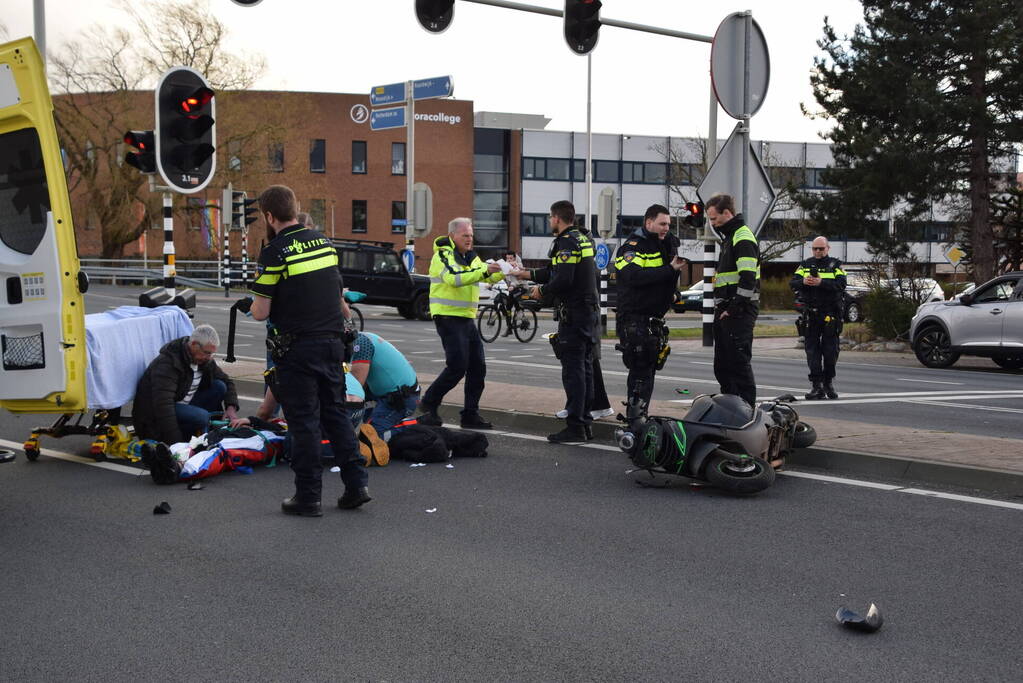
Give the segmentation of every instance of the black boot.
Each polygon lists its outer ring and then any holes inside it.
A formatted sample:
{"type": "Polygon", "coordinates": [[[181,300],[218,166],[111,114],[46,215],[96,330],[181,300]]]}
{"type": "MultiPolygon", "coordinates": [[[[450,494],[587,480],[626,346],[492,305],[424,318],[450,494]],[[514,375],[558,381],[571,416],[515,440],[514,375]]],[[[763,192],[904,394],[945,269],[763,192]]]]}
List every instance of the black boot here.
{"type": "Polygon", "coordinates": [[[823,390],[825,394],[828,399],[834,400],[838,399],[838,395],[831,381],[827,380],[824,385],[823,390]]]}
{"type": "Polygon", "coordinates": [[[579,444],[588,441],[584,426],[580,427],[566,426],[564,429],[556,433],[548,435],[547,440],[553,443],[572,444],[579,444]]]}
{"type": "Polygon", "coordinates": [[[825,391],[820,381],[813,381],[811,391],[805,394],[805,400],[821,400],[825,398],[825,391]]]}
{"type": "Polygon", "coordinates": [[[421,402],[419,408],[424,412],[416,418],[418,424],[429,426],[442,426],[443,422],[437,412],[437,407],[427,405],[421,402]]]}

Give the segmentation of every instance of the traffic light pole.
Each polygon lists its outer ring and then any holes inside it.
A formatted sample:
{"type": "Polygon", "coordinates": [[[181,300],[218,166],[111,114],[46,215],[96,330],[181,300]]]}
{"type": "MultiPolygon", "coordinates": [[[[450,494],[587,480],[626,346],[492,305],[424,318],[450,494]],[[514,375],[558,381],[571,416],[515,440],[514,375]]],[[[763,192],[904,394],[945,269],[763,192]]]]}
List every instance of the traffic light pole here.
{"type": "Polygon", "coordinates": [[[172,300],[176,295],[175,286],[175,249],[173,239],[173,192],[163,192],[163,221],[164,233],[163,256],[163,285],[172,300]]]}

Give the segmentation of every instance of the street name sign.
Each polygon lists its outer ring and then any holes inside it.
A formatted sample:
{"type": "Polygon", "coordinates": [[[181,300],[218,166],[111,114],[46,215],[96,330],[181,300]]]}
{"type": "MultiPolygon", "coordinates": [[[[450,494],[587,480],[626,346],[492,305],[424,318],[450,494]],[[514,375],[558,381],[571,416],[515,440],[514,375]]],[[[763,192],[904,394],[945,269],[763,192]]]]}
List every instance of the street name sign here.
{"type": "Polygon", "coordinates": [[[399,106],[390,108],[372,110],[370,117],[370,124],[371,130],[381,130],[404,127],[406,123],[405,107],[399,106]]]}

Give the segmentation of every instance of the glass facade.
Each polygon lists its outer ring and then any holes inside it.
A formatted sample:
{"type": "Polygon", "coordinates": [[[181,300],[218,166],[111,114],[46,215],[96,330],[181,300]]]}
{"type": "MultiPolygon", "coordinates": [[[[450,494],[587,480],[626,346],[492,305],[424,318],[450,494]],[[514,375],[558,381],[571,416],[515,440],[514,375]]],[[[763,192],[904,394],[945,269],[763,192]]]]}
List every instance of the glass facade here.
{"type": "Polygon", "coordinates": [[[474,132],[473,215],[475,242],[478,246],[486,248],[504,248],[508,247],[509,207],[508,183],[510,151],[510,130],[477,128],[474,132]]]}

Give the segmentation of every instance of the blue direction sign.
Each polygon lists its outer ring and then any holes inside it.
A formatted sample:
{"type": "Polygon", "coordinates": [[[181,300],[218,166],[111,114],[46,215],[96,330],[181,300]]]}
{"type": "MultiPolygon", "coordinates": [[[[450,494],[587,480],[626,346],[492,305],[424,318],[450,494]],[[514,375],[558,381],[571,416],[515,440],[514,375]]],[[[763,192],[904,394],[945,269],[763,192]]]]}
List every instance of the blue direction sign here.
{"type": "Polygon", "coordinates": [[[418,80],[413,82],[413,100],[449,97],[453,94],[453,82],[451,76],[443,76],[427,79],[418,80]]]}
{"type": "Polygon", "coordinates": [[[385,105],[402,104],[406,101],[406,83],[395,83],[390,85],[375,86],[371,89],[370,96],[371,106],[376,107],[385,105]]]}
{"type": "Polygon", "coordinates": [[[381,130],[404,127],[406,123],[405,107],[399,106],[390,108],[372,110],[370,117],[370,122],[371,130],[381,130]]]}
{"type": "Polygon", "coordinates": [[[408,249],[404,249],[401,253],[402,258],[407,270],[410,272],[414,272],[415,260],[415,256],[414,252],[408,249]]]}
{"type": "Polygon", "coordinates": [[[595,255],[595,264],[597,268],[603,270],[608,266],[610,259],[610,250],[606,243],[601,242],[596,246],[595,255]]]}

